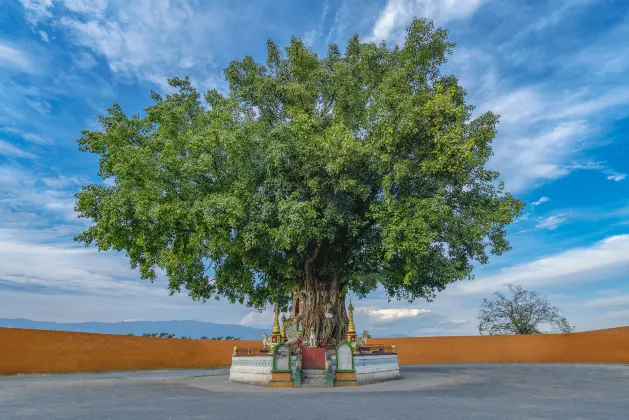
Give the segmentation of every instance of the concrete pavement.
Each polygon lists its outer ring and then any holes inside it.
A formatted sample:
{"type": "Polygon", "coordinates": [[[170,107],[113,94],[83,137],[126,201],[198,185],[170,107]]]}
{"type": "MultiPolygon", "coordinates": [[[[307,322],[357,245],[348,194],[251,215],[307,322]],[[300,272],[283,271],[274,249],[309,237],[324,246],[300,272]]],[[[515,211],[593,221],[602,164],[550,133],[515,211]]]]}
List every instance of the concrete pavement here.
{"type": "Polygon", "coordinates": [[[93,374],[0,376],[0,420],[24,419],[148,419],[290,419],[317,420],[338,418],[367,420],[402,419],[468,419],[472,420],[517,419],[610,419],[619,420],[629,418],[629,365],[474,365],[401,367],[402,380],[358,387],[322,389],[276,389],[229,383],[227,370],[146,371],[93,374]]]}

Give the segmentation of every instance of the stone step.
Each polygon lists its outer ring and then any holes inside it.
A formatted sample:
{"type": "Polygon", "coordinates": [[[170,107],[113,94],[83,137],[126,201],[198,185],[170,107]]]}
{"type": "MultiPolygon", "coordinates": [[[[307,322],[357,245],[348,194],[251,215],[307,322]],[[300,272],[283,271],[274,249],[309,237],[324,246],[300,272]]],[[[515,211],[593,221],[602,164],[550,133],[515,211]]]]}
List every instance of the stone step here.
{"type": "Polygon", "coordinates": [[[320,387],[327,387],[327,380],[322,380],[324,381],[318,380],[305,380],[301,382],[301,386],[320,387]]]}
{"type": "Polygon", "coordinates": [[[324,376],[324,378],[327,374],[326,370],[305,369],[304,369],[302,371],[302,376],[304,377],[308,377],[310,376],[315,377],[324,376]]]}
{"type": "Polygon", "coordinates": [[[327,377],[325,376],[320,376],[316,377],[310,376],[303,377],[303,375],[301,379],[302,383],[319,382],[327,382],[327,377]]]}

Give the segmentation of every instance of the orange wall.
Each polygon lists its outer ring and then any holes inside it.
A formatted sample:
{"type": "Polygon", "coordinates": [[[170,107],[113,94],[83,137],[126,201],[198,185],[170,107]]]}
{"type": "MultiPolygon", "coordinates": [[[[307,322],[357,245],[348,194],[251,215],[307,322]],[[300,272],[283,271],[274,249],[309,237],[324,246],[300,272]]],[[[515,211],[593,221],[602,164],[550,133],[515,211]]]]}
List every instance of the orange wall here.
{"type": "Polygon", "coordinates": [[[374,339],[374,343],[396,344],[400,365],[419,364],[493,363],[605,363],[629,363],[629,326],[611,329],[569,334],[556,334],[505,336],[430,337],[412,338],[374,339]]]}
{"type": "Polygon", "coordinates": [[[221,367],[230,365],[234,346],[260,346],[262,342],[167,339],[101,334],[6,328],[0,328],[0,374],[33,373],[87,372],[120,370],[221,367]]]}
{"type": "MultiPolygon", "coordinates": [[[[230,366],[233,346],[248,347],[260,347],[261,341],[225,341],[166,339],[113,335],[22,329],[0,328],[0,374],[33,373],[86,372],[137,369],[202,368],[230,366]]],[[[629,363],[629,327],[563,335],[439,337],[373,339],[372,342],[396,345],[401,365],[416,364],[487,363],[529,363],[576,362],[629,363]]]]}

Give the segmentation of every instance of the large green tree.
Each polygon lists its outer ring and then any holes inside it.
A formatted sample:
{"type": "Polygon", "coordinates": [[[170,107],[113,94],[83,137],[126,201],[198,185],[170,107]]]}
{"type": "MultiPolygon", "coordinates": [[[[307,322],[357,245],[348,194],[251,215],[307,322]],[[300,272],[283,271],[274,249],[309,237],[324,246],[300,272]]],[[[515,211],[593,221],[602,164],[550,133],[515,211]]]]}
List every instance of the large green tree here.
{"type": "Polygon", "coordinates": [[[101,131],[84,131],[79,148],[100,155],[100,177],[116,177],[112,186],[86,185],[78,195],[77,212],[95,223],[75,239],[105,250],[125,251],[133,268],[139,268],[142,278],[154,280],[157,268],[166,271],[171,294],[186,289],[194,300],[220,296],[261,309],[270,302],[288,306],[291,296],[300,296],[300,317],[305,332],[313,328],[319,340],[338,341],[346,334],[345,294],[350,290],[361,297],[381,286],[391,298],[412,301],[417,298],[431,299],[449,283],[471,277],[473,261],[487,263],[488,253],[499,254],[510,248],[504,228],[519,214],[522,203],[505,192],[496,172],[485,168],[499,117],[489,112],[471,119],[473,107],[465,103],[466,93],[454,76],[440,74],[440,67],[453,47],[445,30],[435,28],[429,20],[417,19],[409,26],[404,47],[387,48],[386,44],[361,43],[357,35],[350,39],[343,54],[333,43],[323,59],[294,37],[283,54],[271,40],[265,65],[249,57],[231,62],[224,73],[229,85],[228,97],[213,89],[204,94],[205,104],[188,79],[169,80],[177,92],[164,98],[154,92],[144,116],[127,116],[116,103],[100,119],[101,131]]]}

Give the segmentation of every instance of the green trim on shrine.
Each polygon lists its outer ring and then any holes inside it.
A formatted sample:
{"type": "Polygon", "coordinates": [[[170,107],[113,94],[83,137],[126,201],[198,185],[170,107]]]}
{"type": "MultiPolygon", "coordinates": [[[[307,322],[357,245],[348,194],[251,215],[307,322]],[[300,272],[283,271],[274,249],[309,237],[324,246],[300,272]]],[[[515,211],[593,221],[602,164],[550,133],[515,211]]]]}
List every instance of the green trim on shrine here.
{"type": "Polygon", "coordinates": [[[291,372],[292,374],[291,363],[291,351],[290,346],[289,346],[285,343],[279,343],[273,350],[272,372],[279,373],[286,373],[291,372]],[[278,370],[276,367],[276,362],[277,350],[282,347],[285,347],[288,351],[288,358],[287,356],[288,363],[288,369],[282,370],[278,370]]]}
{"type": "Polygon", "coordinates": [[[336,351],[336,365],[337,367],[336,372],[348,373],[355,372],[354,355],[354,351],[353,346],[349,342],[344,340],[340,342],[337,346],[336,351]],[[352,365],[352,369],[350,370],[340,370],[338,369],[339,363],[339,355],[338,353],[339,349],[342,345],[346,345],[350,350],[351,359],[352,365]]]}

